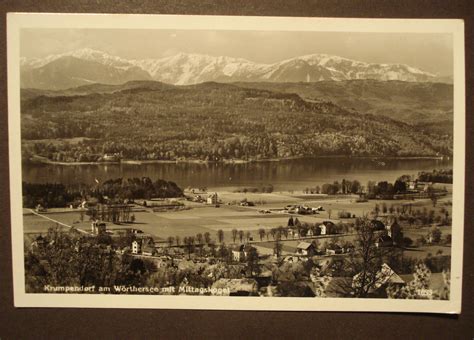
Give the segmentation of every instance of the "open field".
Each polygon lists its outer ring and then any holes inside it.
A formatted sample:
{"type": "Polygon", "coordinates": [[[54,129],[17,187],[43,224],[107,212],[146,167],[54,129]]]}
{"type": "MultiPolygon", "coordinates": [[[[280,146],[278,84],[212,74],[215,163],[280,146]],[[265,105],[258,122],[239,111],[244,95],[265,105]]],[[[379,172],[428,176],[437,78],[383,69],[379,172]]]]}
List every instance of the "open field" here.
{"type": "MultiPolygon", "coordinates": [[[[212,239],[217,240],[217,231],[221,228],[224,232],[224,243],[233,243],[232,233],[233,229],[249,232],[254,241],[261,241],[257,230],[261,228],[268,230],[280,226],[286,226],[290,216],[296,217],[302,222],[313,223],[330,220],[336,223],[340,221],[338,217],[338,212],[347,211],[359,217],[365,215],[374,209],[375,204],[398,207],[408,203],[412,205],[412,209],[434,209],[438,215],[443,207],[450,212],[451,208],[447,202],[451,199],[449,195],[438,201],[437,206],[433,208],[431,200],[426,199],[411,201],[382,201],[378,200],[360,203],[355,202],[356,196],[331,196],[295,194],[286,193],[237,193],[226,191],[218,194],[222,203],[218,209],[215,206],[192,202],[185,202],[191,209],[178,211],[160,212],[154,212],[150,209],[145,209],[133,212],[136,219],[134,223],[106,224],[109,230],[128,228],[140,229],[145,233],[153,235],[156,240],[164,240],[170,236],[183,238],[187,236],[194,236],[199,233],[203,234],[209,232],[212,239]],[[281,209],[289,204],[305,204],[312,207],[322,206],[325,210],[313,215],[302,215],[274,212],[263,214],[258,210],[267,209],[281,209]],[[233,203],[238,202],[245,198],[249,201],[256,202],[256,206],[245,207],[233,203]]],[[[55,227],[56,223],[47,218],[66,224],[85,231],[90,231],[89,217],[83,214],[82,219],[80,210],[67,209],[51,209],[43,217],[33,214],[28,210],[24,209],[24,233],[39,232],[45,232],[51,227],[55,227]]],[[[423,258],[429,253],[435,254],[441,249],[444,255],[450,255],[450,247],[432,246],[424,246],[419,248],[414,248],[406,251],[405,255],[410,257],[423,258]]],[[[404,235],[415,241],[422,236],[427,236],[430,227],[418,228],[404,228],[404,235]]],[[[257,247],[261,254],[271,253],[273,249],[272,236],[263,238],[269,242],[258,243],[257,247]]],[[[299,240],[283,239],[283,254],[293,253],[299,240]]],[[[451,227],[440,227],[442,234],[442,238],[451,233],[451,227]]],[[[340,238],[349,241],[354,242],[354,235],[347,235],[340,238]]],[[[346,219],[342,221],[352,222],[354,219],[346,219]]],[[[319,242],[326,241],[322,237],[319,242]]],[[[235,242],[239,242],[238,235],[235,242]]]]}
{"type": "Polygon", "coordinates": [[[54,228],[59,225],[58,224],[54,222],[33,214],[29,214],[27,215],[23,215],[23,227],[24,233],[45,233],[47,232],[49,228],[54,228]]]}

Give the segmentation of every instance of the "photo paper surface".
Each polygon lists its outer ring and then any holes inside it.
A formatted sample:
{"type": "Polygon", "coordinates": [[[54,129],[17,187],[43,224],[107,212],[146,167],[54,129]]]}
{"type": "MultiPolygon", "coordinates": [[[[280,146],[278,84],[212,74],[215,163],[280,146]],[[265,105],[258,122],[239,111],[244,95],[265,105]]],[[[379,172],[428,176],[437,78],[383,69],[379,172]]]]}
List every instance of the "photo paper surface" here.
{"type": "Polygon", "coordinates": [[[465,95],[464,82],[464,29],[462,20],[292,18],[149,15],[54,14],[8,14],[8,85],[13,264],[16,307],[58,307],[429,312],[459,313],[461,305],[464,192],[465,95]]]}

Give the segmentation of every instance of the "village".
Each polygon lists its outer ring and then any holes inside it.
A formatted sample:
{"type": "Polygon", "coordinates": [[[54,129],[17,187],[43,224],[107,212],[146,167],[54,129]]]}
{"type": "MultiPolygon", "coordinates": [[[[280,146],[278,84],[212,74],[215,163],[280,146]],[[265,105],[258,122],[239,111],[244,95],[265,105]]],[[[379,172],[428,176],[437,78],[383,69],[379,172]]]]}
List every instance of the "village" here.
{"type": "MultiPolygon", "coordinates": [[[[422,198],[385,201],[360,200],[366,195],[328,195],[315,193],[248,193],[188,188],[182,198],[136,200],[117,203],[112,200],[100,205],[92,199],[64,209],[46,209],[40,206],[24,214],[26,227],[29,219],[48,221],[50,227],[60,227],[64,230],[72,230],[85,237],[98,239],[117,255],[130,257],[152,263],[158,272],[205,273],[212,288],[231,288],[218,291],[231,295],[285,296],[280,287],[282,283],[292,281],[300,286],[302,296],[346,296],[358,275],[334,277],[334,264],[354,258],[360,238],[359,226],[366,223],[374,237],[372,245],[386,255],[379,272],[378,292],[370,291],[371,296],[384,295],[388,283],[403,287],[413,280],[413,274],[395,272],[386,260],[401,253],[412,262],[435,255],[436,259],[450,257],[450,194],[443,189],[437,189],[436,204],[425,193],[433,188],[432,184],[414,183],[410,193],[422,198]],[[215,273],[224,267],[227,274],[215,273]],[[433,208],[429,213],[427,207],[433,208]]],[[[30,237],[32,251],[43,247],[45,242],[44,233],[31,230],[25,231],[30,237]]],[[[436,290],[441,288],[442,272],[432,273],[436,290]]],[[[160,285],[170,284],[169,280],[160,279],[160,285]]]]}

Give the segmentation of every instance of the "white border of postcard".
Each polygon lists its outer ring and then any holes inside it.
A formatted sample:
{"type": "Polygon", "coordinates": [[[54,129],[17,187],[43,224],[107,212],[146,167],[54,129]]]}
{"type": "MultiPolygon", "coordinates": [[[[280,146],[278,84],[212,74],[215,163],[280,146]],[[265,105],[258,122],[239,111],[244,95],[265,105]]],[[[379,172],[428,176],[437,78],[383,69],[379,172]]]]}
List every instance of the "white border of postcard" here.
{"type": "Polygon", "coordinates": [[[448,19],[380,19],[257,17],[161,15],[97,14],[68,14],[8,13],[7,18],[8,101],[11,212],[12,250],[15,307],[57,307],[126,308],[199,309],[317,311],[381,311],[402,312],[461,313],[462,266],[464,210],[465,126],[464,24],[462,20],[448,19]],[[310,298],[181,296],[142,295],[32,294],[25,294],[21,174],[20,101],[20,60],[19,41],[21,28],[115,28],[239,30],[269,31],[273,30],[288,31],[367,32],[430,33],[449,33],[453,34],[454,86],[454,158],[453,162],[454,180],[452,222],[453,226],[452,237],[451,296],[449,301],[339,298],[310,298]]]}

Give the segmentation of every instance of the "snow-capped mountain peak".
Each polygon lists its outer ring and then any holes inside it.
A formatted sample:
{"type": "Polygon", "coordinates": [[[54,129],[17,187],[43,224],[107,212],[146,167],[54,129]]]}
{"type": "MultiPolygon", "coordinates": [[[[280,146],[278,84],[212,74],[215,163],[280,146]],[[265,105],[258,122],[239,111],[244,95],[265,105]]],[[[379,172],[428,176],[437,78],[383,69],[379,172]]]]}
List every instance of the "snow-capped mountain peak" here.
{"type": "MultiPolygon", "coordinates": [[[[273,63],[257,63],[245,59],[225,56],[215,56],[192,53],[179,53],[175,55],[154,59],[126,59],[101,51],[89,48],[85,48],[64,53],[52,55],[42,58],[21,58],[21,65],[23,73],[41,68],[61,58],[70,57],[91,62],[125,72],[133,70],[143,79],[145,73],[152,79],[172,84],[183,85],[210,81],[225,82],[240,81],[299,82],[329,80],[334,81],[356,79],[394,80],[421,82],[437,80],[437,76],[408,65],[383,63],[379,64],[354,60],[342,57],[325,54],[312,54],[296,57],[273,63]]],[[[66,77],[69,70],[63,68],[66,77]]],[[[31,78],[31,86],[36,86],[31,78]]]]}

